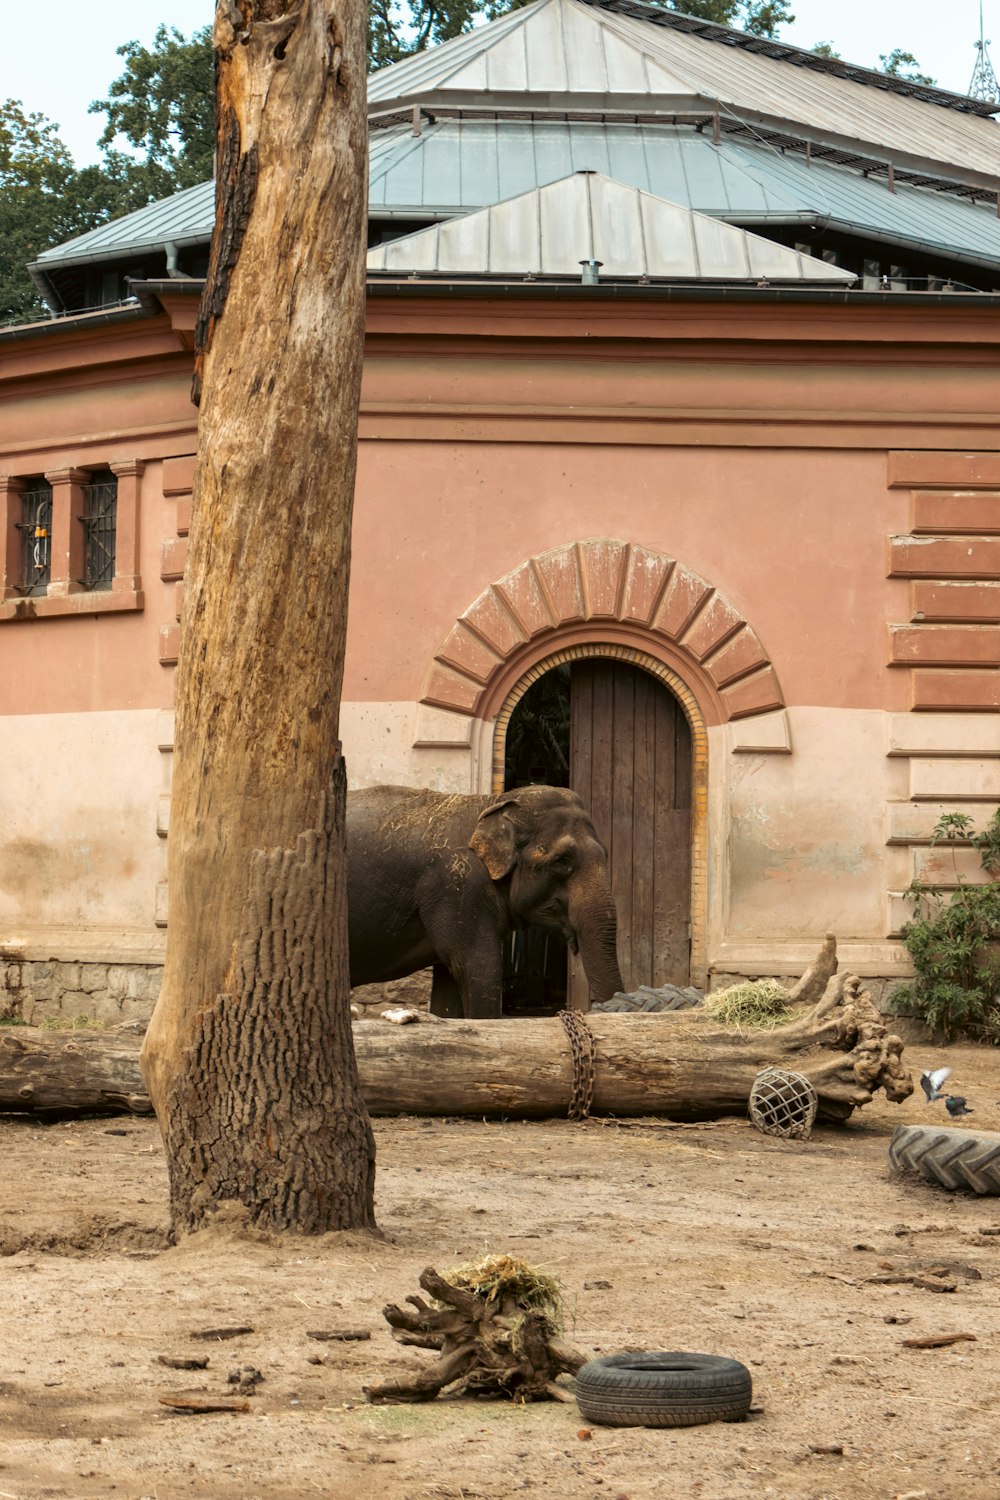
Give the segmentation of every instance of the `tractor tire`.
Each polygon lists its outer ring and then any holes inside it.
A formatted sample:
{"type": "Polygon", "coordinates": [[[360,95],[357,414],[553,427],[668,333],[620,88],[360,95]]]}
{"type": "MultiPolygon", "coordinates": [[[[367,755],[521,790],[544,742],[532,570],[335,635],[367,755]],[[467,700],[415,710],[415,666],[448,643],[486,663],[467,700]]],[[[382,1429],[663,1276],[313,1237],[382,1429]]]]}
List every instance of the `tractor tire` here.
{"type": "Polygon", "coordinates": [[[641,985],[634,992],[618,992],[607,1001],[595,1003],[590,1009],[597,1012],[618,1013],[662,1013],[697,1007],[703,1003],[703,994],[692,986],[683,987],[669,984],[657,988],[641,985]]]}
{"type": "Polygon", "coordinates": [[[888,1149],[890,1166],[899,1171],[915,1172],[926,1180],[950,1190],[965,1188],[982,1195],[1000,1195],[1000,1134],[955,1128],[904,1124],[895,1130],[888,1149]]]}
{"type": "Polygon", "coordinates": [[[623,1353],[593,1360],[581,1367],[576,1377],[576,1399],[583,1418],[598,1424],[614,1426],[680,1427],[719,1421],[744,1420],[753,1397],[750,1371],[736,1360],[712,1355],[678,1352],[623,1353]]]}

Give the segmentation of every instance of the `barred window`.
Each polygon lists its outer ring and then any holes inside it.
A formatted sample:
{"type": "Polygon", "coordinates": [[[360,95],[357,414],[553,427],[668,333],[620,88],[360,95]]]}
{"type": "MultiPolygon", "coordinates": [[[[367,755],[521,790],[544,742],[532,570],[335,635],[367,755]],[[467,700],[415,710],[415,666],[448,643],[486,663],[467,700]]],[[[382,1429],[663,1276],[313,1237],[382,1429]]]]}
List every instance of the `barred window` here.
{"type": "Polygon", "coordinates": [[[50,483],[40,476],[28,480],[21,494],[21,520],[17,524],[20,535],[20,557],[18,573],[18,591],[27,595],[41,595],[46,593],[51,577],[52,490],[50,483]]]}
{"type": "Polygon", "coordinates": [[[83,509],[80,519],[83,529],[83,576],[80,580],[86,590],[106,590],[111,588],[115,572],[117,497],[117,477],[109,470],[92,472],[90,481],[83,489],[83,509]]]}

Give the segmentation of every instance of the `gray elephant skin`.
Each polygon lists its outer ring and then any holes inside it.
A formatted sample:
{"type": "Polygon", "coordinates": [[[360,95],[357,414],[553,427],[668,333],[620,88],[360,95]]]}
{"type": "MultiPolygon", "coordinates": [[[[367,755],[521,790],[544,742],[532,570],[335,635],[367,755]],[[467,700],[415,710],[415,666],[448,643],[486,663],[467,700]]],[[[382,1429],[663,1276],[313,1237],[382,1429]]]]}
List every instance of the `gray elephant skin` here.
{"type": "Polygon", "coordinates": [[[560,787],[528,786],[493,797],[442,794],[428,790],[383,785],[349,793],[347,825],[350,968],[351,986],[397,979],[429,965],[435,968],[431,1007],[439,1015],[491,1018],[501,1016],[503,940],[514,930],[535,925],[557,934],[581,956],[593,998],[602,1001],[623,988],[616,955],[616,917],[605,850],[578,794],[560,787]]]}

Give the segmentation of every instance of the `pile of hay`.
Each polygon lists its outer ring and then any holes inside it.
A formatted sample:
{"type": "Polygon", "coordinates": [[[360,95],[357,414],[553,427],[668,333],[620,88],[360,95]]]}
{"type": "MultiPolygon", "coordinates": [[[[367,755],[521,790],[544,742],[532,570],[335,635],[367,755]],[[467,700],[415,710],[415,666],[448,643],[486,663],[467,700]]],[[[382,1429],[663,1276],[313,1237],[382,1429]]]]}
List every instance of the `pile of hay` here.
{"type": "Polygon", "coordinates": [[[516,1257],[504,1254],[484,1256],[481,1260],[455,1268],[446,1273],[446,1280],[455,1287],[470,1292],[482,1300],[490,1311],[515,1309],[521,1312],[540,1314],[554,1331],[563,1327],[561,1288],[557,1280],[516,1257]]]}
{"type": "Polygon", "coordinates": [[[739,1030],[764,1030],[773,1028],[792,1017],[793,1013],[789,1006],[789,992],[773,978],[744,982],[710,993],[704,1000],[705,1011],[726,1026],[739,1030]]]}

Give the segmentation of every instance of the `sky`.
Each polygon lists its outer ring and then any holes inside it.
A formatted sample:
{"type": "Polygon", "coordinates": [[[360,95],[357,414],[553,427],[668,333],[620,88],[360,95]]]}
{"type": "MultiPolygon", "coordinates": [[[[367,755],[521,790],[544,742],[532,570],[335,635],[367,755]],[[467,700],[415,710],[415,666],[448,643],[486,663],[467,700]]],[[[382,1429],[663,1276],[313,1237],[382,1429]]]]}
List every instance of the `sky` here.
{"type": "MultiPolygon", "coordinates": [[[[101,160],[97,143],[105,116],[87,114],[89,102],[106,94],[108,87],[123,69],[115,48],[133,38],[149,46],[161,21],[188,35],[213,19],[214,5],[206,0],[99,0],[98,5],[82,6],[79,0],[47,0],[42,19],[31,4],[5,4],[0,33],[0,100],[14,98],[59,124],[61,137],[80,166],[101,160]]],[[[947,6],[903,0],[791,0],[797,21],[781,30],[780,38],[804,49],[828,40],[846,60],[877,68],[879,55],[898,47],[914,53],[922,69],[944,87],[964,93],[971,79],[979,30],[979,0],[951,0],[947,6]]],[[[983,0],[986,36],[995,36],[994,65],[1000,73],[1000,0],[983,0]]]]}

